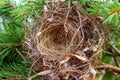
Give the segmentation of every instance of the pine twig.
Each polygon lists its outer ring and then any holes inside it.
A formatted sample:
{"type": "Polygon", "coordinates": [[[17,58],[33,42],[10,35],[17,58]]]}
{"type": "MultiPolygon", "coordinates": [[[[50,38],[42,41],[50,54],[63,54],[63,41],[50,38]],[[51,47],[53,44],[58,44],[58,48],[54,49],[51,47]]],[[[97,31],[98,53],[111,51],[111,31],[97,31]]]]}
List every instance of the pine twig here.
{"type": "Polygon", "coordinates": [[[119,74],[120,74],[120,68],[112,65],[107,64],[103,64],[95,67],[97,69],[109,69],[119,74]]]}

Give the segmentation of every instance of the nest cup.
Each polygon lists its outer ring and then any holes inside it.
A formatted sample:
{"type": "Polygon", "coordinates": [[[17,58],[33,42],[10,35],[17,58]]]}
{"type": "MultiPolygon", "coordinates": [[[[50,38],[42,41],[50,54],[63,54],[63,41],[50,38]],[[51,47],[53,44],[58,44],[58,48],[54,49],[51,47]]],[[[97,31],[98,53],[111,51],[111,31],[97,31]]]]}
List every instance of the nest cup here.
{"type": "Polygon", "coordinates": [[[102,26],[100,22],[96,20],[96,18],[89,16],[84,10],[79,3],[75,2],[73,2],[66,4],[59,2],[56,3],[50,3],[44,6],[44,10],[43,11],[38,17],[36,21],[36,25],[32,28],[30,35],[31,34],[30,48],[32,52],[33,53],[31,58],[33,59],[34,63],[34,67],[38,72],[42,72],[48,70],[50,70],[50,72],[43,75],[38,75],[44,80],[80,80],[84,79],[86,80],[91,79],[89,80],[94,80],[96,72],[94,69],[94,63],[96,59],[95,57],[101,49],[104,42],[104,34],[102,28],[102,26]]]}

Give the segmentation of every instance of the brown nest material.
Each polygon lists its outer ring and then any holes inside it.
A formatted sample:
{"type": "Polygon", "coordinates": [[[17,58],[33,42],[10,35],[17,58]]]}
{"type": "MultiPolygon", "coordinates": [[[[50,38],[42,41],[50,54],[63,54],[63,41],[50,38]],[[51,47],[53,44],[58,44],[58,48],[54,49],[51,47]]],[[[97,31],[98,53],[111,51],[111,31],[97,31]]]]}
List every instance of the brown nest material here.
{"type": "Polygon", "coordinates": [[[36,21],[36,25],[32,28],[31,33],[31,39],[29,43],[30,46],[29,46],[32,52],[31,58],[32,58],[34,62],[32,66],[33,67],[39,72],[33,76],[30,77],[29,80],[37,76],[41,76],[41,80],[94,80],[96,73],[94,69],[95,62],[96,58],[96,56],[101,50],[102,46],[104,42],[104,34],[102,30],[102,26],[99,21],[95,18],[88,15],[84,10],[79,3],[75,2],[72,2],[68,4],[67,5],[63,3],[58,2],[56,3],[52,3],[45,5],[42,14],[39,15],[36,21]]]}

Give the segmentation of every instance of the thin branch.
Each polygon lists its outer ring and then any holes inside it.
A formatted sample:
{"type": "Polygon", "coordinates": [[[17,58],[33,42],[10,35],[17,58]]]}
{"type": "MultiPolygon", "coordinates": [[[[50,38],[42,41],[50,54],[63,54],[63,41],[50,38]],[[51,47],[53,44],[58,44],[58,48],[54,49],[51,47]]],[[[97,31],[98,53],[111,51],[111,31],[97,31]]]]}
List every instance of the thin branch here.
{"type": "Polygon", "coordinates": [[[38,62],[41,57],[40,55],[38,58],[38,59],[35,60],[31,66],[30,69],[28,76],[28,78],[31,74],[33,66],[38,62]]]}
{"type": "MultiPolygon", "coordinates": [[[[113,57],[113,56],[112,52],[104,51],[103,52],[108,55],[113,57]]],[[[119,54],[116,54],[116,56],[120,56],[119,54]]]]}
{"type": "Polygon", "coordinates": [[[109,69],[119,74],[120,74],[120,68],[117,67],[112,65],[107,64],[103,64],[95,67],[97,69],[109,69]]]}
{"type": "Polygon", "coordinates": [[[17,48],[16,49],[16,50],[21,57],[22,57],[25,62],[27,62],[27,60],[25,58],[17,48]]]}
{"type": "Polygon", "coordinates": [[[110,45],[113,50],[114,48],[115,52],[116,50],[119,55],[120,55],[120,50],[117,49],[114,45],[110,45]]]}
{"type": "Polygon", "coordinates": [[[107,51],[103,51],[104,53],[113,57],[113,54],[112,53],[107,51]]]}
{"type": "Polygon", "coordinates": [[[110,45],[111,50],[113,55],[114,60],[117,66],[119,67],[119,63],[117,59],[117,57],[115,53],[116,49],[118,48],[115,49],[115,46],[114,45],[110,45]]]}
{"type": "Polygon", "coordinates": [[[114,60],[117,66],[119,67],[119,63],[117,59],[117,56],[115,55],[113,55],[114,60]]]}

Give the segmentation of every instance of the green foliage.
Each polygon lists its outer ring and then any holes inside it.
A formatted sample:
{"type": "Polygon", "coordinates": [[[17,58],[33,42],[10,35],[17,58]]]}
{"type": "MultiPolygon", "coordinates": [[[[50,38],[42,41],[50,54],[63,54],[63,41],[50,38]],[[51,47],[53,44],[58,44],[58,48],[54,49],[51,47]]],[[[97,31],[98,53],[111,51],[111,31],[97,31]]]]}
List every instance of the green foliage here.
{"type": "Polygon", "coordinates": [[[112,61],[112,57],[105,54],[104,53],[101,59],[102,62],[110,64],[112,61]]]}
{"type": "Polygon", "coordinates": [[[26,26],[28,27],[30,27],[25,24],[31,22],[29,21],[30,19],[34,20],[39,13],[40,15],[41,9],[42,9],[44,4],[45,4],[44,0],[21,0],[21,2],[18,6],[14,1],[15,0],[0,0],[0,16],[2,19],[2,21],[0,23],[1,24],[3,25],[3,29],[0,29],[0,79],[9,79],[13,78],[26,80],[29,70],[28,70],[30,67],[27,62],[25,62],[21,56],[21,55],[23,55],[25,55],[21,52],[24,50],[22,46],[23,43],[25,39],[25,30],[26,26]],[[20,53],[22,54],[20,55],[19,52],[20,53]]]}
{"type": "Polygon", "coordinates": [[[112,80],[113,76],[113,72],[107,71],[106,72],[102,80],[112,80]]]}
{"type": "Polygon", "coordinates": [[[3,23],[4,27],[4,30],[0,30],[0,46],[8,46],[6,47],[11,46],[17,46],[21,45],[22,41],[22,40],[24,37],[24,29],[16,26],[18,25],[14,23],[9,23],[5,22],[3,23]]]}
{"type": "Polygon", "coordinates": [[[22,24],[18,23],[17,22],[11,15],[11,11],[15,9],[16,8],[15,5],[13,5],[10,1],[6,0],[2,0],[1,2],[0,0],[0,16],[2,16],[2,20],[3,19],[1,23],[3,25],[3,29],[1,30],[0,31],[0,79],[6,78],[4,79],[11,78],[15,78],[13,77],[19,78],[21,75],[21,79],[24,75],[25,78],[25,74],[29,73],[26,70],[30,69],[25,67],[27,66],[27,65],[21,57],[16,50],[17,48],[20,51],[22,51],[22,47],[21,46],[24,39],[24,32],[25,34],[24,28],[22,24]]]}
{"type": "MultiPolygon", "coordinates": [[[[14,1],[15,0],[0,0],[0,15],[4,21],[0,22],[3,26],[3,28],[4,29],[0,30],[0,79],[6,79],[15,78],[22,79],[26,80],[26,79],[28,72],[29,66],[22,58],[18,53],[16,50],[17,48],[23,55],[22,51],[24,50],[22,46],[23,43],[25,39],[25,30],[26,26],[28,27],[30,27],[25,24],[28,23],[34,23],[35,18],[39,15],[44,5],[46,4],[44,0],[21,0],[21,2],[18,6],[14,1]],[[33,22],[29,21],[32,20],[33,20],[33,22]]],[[[114,28],[116,30],[111,31],[112,34],[107,34],[109,35],[109,39],[108,42],[114,44],[119,50],[120,48],[120,35],[119,31],[120,23],[119,17],[120,19],[120,3],[117,1],[113,0],[112,4],[109,0],[104,0],[104,2],[103,2],[99,0],[70,0],[72,1],[76,1],[80,2],[85,9],[92,15],[96,17],[102,17],[103,20],[106,25],[107,28],[110,27],[114,28]]],[[[110,64],[113,59],[112,58],[112,57],[105,54],[103,54],[101,61],[106,63],[110,64]]],[[[112,79],[113,75],[113,73],[110,73],[108,72],[104,75],[103,80],[108,80],[112,79]]],[[[109,48],[107,44],[106,49],[107,50],[109,51],[109,48]]],[[[118,80],[120,79],[120,76],[119,76],[115,79],[118,80]]],[[[52,0],[48,0],[50,1],[52,0]]]]}
{"type": "Polygon", "coordinates": [[[42,2],[35,0],[37,1],[29,1],[23,5],[18,6],[17,8],[11,11],[10,10],[11,15],[14,19],[15,20],[18,22],[20,22],[28,18],[36,18],[34,17],[38,15],[36,14],[39,14],[43,6],[42,7],[43,3],[42,2]]]}
{"type": "Polygon", "coordinates": [[[28,65],[18,54],[15,50],[17,48],[5,48],[7,49],[3,49],[0,53],[1,58],[0,56],[1,63],[0,66],[0,79],[2,79],[7,78],[5,79],[10,78],[20,78],[21,79],[26,78],[28,73],[28,69],[29,69],[27,65],[28,65]]]}
{"type": "Polygon", "coordinates": [[[104,2],[98,2],[92,3],[94,2],[91,3],[90,8],[87,9],[87,10],[91,15],[98,16],[102,17],[104,19],[104,23],[114,27],[117,31],[118,30],[120,26],[119,22],[120,23],[119,17],[120,19],[120,3],[118,1],[114,0],[112,2],[110,1],[104,0],[104,2]]]}
{"type": "Polygon", "coordinates": [[[118,77],[114,80],[119,80],[120,79],[120,75],[118,75],[118,77]]]}
{"type": "Polygon", "coordinates": [[[24,39],[24,29],[16,24],[9,22],[8,23],[3,21],[4,30],[0,30],[0,78],[8,78],[12,77],[11,78],[21,76],[21,79],[23,75],[24,77],[27,72],[25,71],[29,68],[26,68],[27,65],[22,58],[18,53],[16,50],[17,48],[20,52],[21,51],[23,50],[21,44],[22,46],[22,42],[24,39]]]}
{"type": "Polygon", "coordinates": [[[14,8],[15,10],[15,7],[10,1],[6,0],[0,0],[0,16],[4,17],[6,19],[11,21],[12,17],[10,17],[10,10],[11,12],[14,8]]]}

